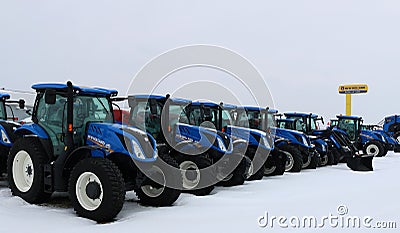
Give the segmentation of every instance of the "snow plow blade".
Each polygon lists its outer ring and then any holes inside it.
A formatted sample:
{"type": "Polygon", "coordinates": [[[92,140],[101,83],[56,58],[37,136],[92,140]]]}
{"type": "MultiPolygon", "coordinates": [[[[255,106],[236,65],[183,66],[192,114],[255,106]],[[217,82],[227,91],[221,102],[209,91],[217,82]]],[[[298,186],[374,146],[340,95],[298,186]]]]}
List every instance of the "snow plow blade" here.
{"type": "Polygon", "coordinates": [[[373,160],[373,156],[360,156],[356,155],[356,156],[349,157],[345,160],[347,160],[347,165],[351,170],[356,171],[373,171],[372,160],[373,160]]]}

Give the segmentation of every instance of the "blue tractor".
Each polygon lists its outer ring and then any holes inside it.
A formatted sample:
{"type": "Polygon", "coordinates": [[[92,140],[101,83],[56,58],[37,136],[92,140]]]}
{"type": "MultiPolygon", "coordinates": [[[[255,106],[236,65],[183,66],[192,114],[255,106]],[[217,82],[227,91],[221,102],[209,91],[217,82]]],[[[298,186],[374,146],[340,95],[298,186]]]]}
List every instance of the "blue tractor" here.
{"type": "Polygon", "coordinates": [[[221,103],[219,110],[223,120],[222,125],[218,127],[221,130],[232,136],[234,145],[241,145],[240,141],[245,141],[242,153],[251,160],[250,173],[248,180],[260,180],[264,175],[268,176],[273,175],[282,175],[284,171],[286,159],[282,160],[281,166],[275,166],[279,161],[272,161],[278,156],[271,153],[274,149],[274,142],[271,134],[262,130],[249,128],[251,123],[252,124],[256,121],[260,121],[262,114],[260,110],[258,114],[248,114],[246,107],[239,106],[221,103]]]}
{"type": "Polygon", "coordinates": [[[367,130],[375,132],[383,136],[386,142],[385,145],[387,150],[390,151],[394,151],[395,153],[399,153],[400,151],[400,143],[388,133],[384,131],[382,127],[378,125],[362,125],[362,130],[367,130]]]}
{"type": "Polygon", "coordinates": [[[332,154],[328,150],[328,145],[326,141],[321,138],[314,135],[314,131],[318,130],[318,120],[323,122],[323,118],[320,118],[318,115],[314,114],[300,113],[296,112],[294,113],[284,113],[285,119],[281,119],[277,121],[281,124],[280,126],[290,129],[300,131],[306,134],[310,137],[312,143],[315,147],[316,151],[320,154],[320,158],[319,165],[321,166],[330,165],[334,164],[334,158],[332,154]]]}
{"type": "Polygon", "coordinates": [[[156,142],[153,137],[140,129],[114,124],[111,97],[117,95],[117,91],[99,88],[87,88],[75,86],[70,82],[66,84],[36,84],[31,87],[37,91],[32,118],[33,123],[23,125],[15,131],[16,139],[10,151],[8,162],[8,174],[9,184],[12,194],[20,197],[30,203],[42,203],[47,201],[53,192],[68,192],[73,206],[78,215],[100,222],[112,221],[120,211],[124,203],[126,191],[134,190],[139,198],[140,202],[145,205],[160,206],[170,205],[176,201],[180,194],[179,190],[172,188],[181,185],[182,180],[180,172],[172,174],[166,172],[169,167],[177,167],[176,161],[164,154],[157,153],[156,142]]]}
{"type": "MultiPolygon", "coordinates": [[[[25,101],[23,100],[16,101],[10,100],[10,95],[5,93],[0,93],[0,131],[1,135],[0,142],[0,176],[7,172],[7,160],[10,149],[15,140],[14,131],[21,126],[20,124],[8,120],[13,120],[15,116],[8,116],[6,107],[10,107],[6,103],[18,103],[20,108],[24,110],[25,101]]],[[[11,114],[14,113],[10,110],[11,114]]]]}
{"type": "Polygon", "coordinates": [[[363,120],[362,117],[354,116],[347,116],[339,115],[338,117],[337,115],[338,121],[336,128],[342,131],[346,132],[354,146],[360,151],[361,149],[366,154],[370,156],[375,156],[380,157],[386,155],[388,151],[385,145],[387,140],[379,133],[373,131],[367,130],[363,130],[362,127],[363,120]]]}
{"type": "MultiPolygon", "coordinates": [[[[275,129],[277,138],[283,138],[289,141],[290,149],[292,152],[294,147],[300,152],[302,159],[303,164],[301,169],[314,169],[317,167],[320,160],[320,156],[315,149],[315,146],[311,142],[310,138],[302,132],[295,130],[280,128],[278,127],[275,129]]],[[[274,120],[276,125],[278,126],[278,110],[270,110],[270,116],[275,118],[274,120]]],[[[280,142],[284,144],[281,146],[284,150],[289,147],[282,142],[280,142]]]]}
{"type": "Polygon", "coordinates": [[[234,135],[231,130],[228,134],[226,126],[231,122],[229,113],[223,109],[221,105],[210,102],[193,102],[185,108],[185,111],[190,125],[202,128],[214,133],[215,134],[214,138],[209,139],[219,142],[216,145],[219,150],[222,150],[223,154],[218,151],[214,156],[214,161],[219,161],[223,166],[218,169],[217,174],[218,181],[220,179],[219,185],[226,186],[238,185],[243,184],[245,180],[251,176],[251,161],[245,154],[245,149],[247,141],[243,140],[237,140],[237,138],[233,139],[234,135]],[[229,148],[227,152],[225,148],[229,148]]]}
{"type": "MultiPolygon", "coordinates": [[[[262,114],[259,120],[254,121],[250,121],[250,128],[258,129],[266,132],[270,132],[274,140],[274,150],[272,153],[272,157],[276,152],[280,158],[274,159],[277,161],[285,161],[285,171],[290,172],[299,172],[305,168],[316,168],[316,161],[313,159],[314,155],[312,151],[312,147],[307,137],[303,133],[291,130],[277,128],[277,122],[276,124],[278,110],[269,109],[261,109],[259,107],[244,107],[249,115],[255,115],[260,114],[260,109],[262,114]],[[281,156],[282,152],[286,156],[281,156]]],[[[279,166],[280,162],[275,165],[279,166]]]]}
{"type": "Polygon", "coordinates": [[[386,117],[385,118],[383,121],[383,130],[398,141],[399,143],[400,141],[400,116],[398,115],[394,115],[386,117]]]}
{"type": "Polygon", "coordinates": [[[158,95],[131,95],[128,99],[130,110],[128,124],[133,125],[150,133],[156,140],[158,150],[167,153],[176,160],[182,172],[183,180],[183,191],[198,195],[207,195],[212,191],[217,180],[216,169],[212,165],[221,157],[226,153],[230,153],[231,149],[230,142],[224,134],[220,134],[213,131],[189,124],[189,117],[186,108],[191,104],[190,100],[177,98],[173,98],[168,95],[164,96],[158,95]]]}
{"type": "MultiPolygon", "coordinates": [[[[273,176],[282,175],[285,173],[286,167],[290,154],[286,153],[275,146],[274,134],[268,126],[267,118],[268,108],[255,107],[251,106],[246,106],[242,107],[239,107],[235,110],[231,110],[231,115],[233,119],[233,125],[241,127],[249,128],[251,133],[256,140],[251,140],[250,144],[254,145],[249,147],[246,155],[253,159],[252,151],[257,148],[256,142],[258,138],[260,138],[264,145],[269,145],[269,153],[268,151],[269,156],[267,158],[265,152],[260,154],[264,154],[264,157],[260,156],[264,165],[264,168],[260,168],[264,170],[264,176],[273,176]],[[261,137],[261,131],[265,137],[261,137]]],[[[256,162],[256,164],[260,164],[260,162],[256,162]]],[[[263,150],[258,149],[259,152],[263,150]]]]}

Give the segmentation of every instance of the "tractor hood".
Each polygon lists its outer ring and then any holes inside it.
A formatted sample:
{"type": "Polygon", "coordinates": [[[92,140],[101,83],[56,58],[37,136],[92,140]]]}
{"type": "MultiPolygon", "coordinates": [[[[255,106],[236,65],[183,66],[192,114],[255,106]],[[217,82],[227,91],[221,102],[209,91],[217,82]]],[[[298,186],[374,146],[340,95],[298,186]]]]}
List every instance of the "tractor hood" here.
{"type": "Polygon", "coordinates": [[[181,123],[177,123],[175,129],[176,127],[175,134],[175,143],[179,143],[187,141],[199,148],[210,148],[224,154],[229,154],[233,152],[232,139],[229,135],[220,131],[215,130],[215,129],[197,126],[181,123]]]}
{"type": "Polygon", "coordinates": [[[298,131],[286,129],[278,128],[272,128],[272,132],[273,130],[275,133],[275,135],[273,135],[276,139],[281,138],[283,138],[289,140],[290,143],[302,146],[302,147],[311,148],[313,147],[310,142],[310,139],[303,133],[298,131]]]}
{"type": "Polygon", "coordinates": [[[106,155],[113,153],[120,153],[130,155],[131,158],[138,161],[147,162],[155,161],[158,157],[155,139],[149,134],[137,128],[117,124],[107,123],[89,123],[87,128],[86,141],[86,145],[92,145],[101,147],[106,153],[106,155]]]}
{"type": "Polygon", "coordinates": [[[241,127],[230,125],[228,125],[226,131],[227,134],[231,136],[234,141],[237,140],[243,140],[247,141],[250,146],[253,146],[260,147],[269,151],[273,149],[273,143],[271,139],[267,133],[260,130],[241,127]]]}
{"type": "Polygon", "coordinates": [[[378,132],[377,132],[370,130],[361,130],[361,132],[360,136],[363,143],[366,142],[373,140],[379,141],[383,143],[386,143],[386,140],[383,135],[382,135],[378,132]]]}

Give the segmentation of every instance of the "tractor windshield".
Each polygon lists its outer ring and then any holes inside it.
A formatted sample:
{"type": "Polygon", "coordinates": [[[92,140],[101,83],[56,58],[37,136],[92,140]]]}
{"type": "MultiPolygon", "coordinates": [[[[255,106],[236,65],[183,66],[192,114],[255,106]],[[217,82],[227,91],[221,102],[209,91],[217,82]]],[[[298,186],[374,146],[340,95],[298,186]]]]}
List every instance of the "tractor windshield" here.
{"type": "MultiPolygon", "coordinates": [[[[165,104],[161,101],[157,101],[153,102],[146,99],[136,99],[134,106],[131,107],[130,116],[130,124],[138,128],[151,134],[155,138],[157,142],[164,142],[165,140],[162,130],[161,124],[162,112],[163,114],[165,104]],[[150,105],[153,104],[153,106],[150,105]]],[[[169,115],[167,116],[169,128],[174,128],[178,122],[188,124],[189,122],[185,112],[185,105],[177,104],[173,102],[168,102],[168,109],[169,115]]]]}
{"type": "MultiPolygon", "coordinates": [[[[287,118],[290,119],[294,120],[293,125],[294,123],[294,125],[293,129],[299,131],[306,133],[307,131],[307,117],[295,116],[291,116],[287,118]]],[[[314,126],[315,128],[315,124],[314,122],[314,126]]]]}
{"type": "Polygon", "coordinates": [[[6,113],[5,104],[2,100],[0,103],[0,120],[7,120],[6,117],[6,113]]]}
{"type": "Polygon", "coordinates": [[[352,141],[355,141],[358,135],[359,131],[359,127],[358,120],[354,119],[339,119],[338,122],[337,127],[340,129],[344,130],[349,136],[352,141]]]}
{"type": "Polygon", "coordinates": [[[199,105],[194,105],[194,106],[189,107],[190,111],[188,114],[189,118],[189,123],[192,125],[200,126],[211,128],[216,128],[216,129],[221,130],[225,127],[229,125],[232,125],[233,123],[231,116],[228,110],[222,109],[218,107],[205,107],[204,111],[201,111],[201,106],[199,105]],[[221,129],[220,129],[219,124],[219,111],[222,111],[222,124],[221,129]]]}

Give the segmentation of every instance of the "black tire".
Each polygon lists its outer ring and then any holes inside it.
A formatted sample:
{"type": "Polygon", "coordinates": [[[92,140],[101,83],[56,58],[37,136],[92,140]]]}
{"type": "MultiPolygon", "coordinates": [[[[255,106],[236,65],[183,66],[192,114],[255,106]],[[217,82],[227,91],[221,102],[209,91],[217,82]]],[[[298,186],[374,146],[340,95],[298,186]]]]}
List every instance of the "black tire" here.
{"type": "Polygon", "coordinates": [[[263,166],[265,165],[261,166],[257,172],[252,175],[247,179],[248,181],[261,180],[264,176],[265,166],[263,166]]]}
{"type": "Polygon", "coordinates": [[[125,185],[123,177],[118,167],[110,160],[103,158],[85,158],[76,164],[71,173],[69,181],[69,195],[74,209],[78,215],[99,222],[108,222],[113,220],[121,210],[123,206],[125,198],[125,185]],[[78,195],[78,190],[81,184],[84,183],[85,191],[78,195]],[[92,207],[90,200],[100,200],[99,204],[95,204],[92,207]],[[98,181],[93,177],[97,177],[98,181]],[[90,199],[89,201],[84,199],[90,199]]]}
{"type": "Polygon", "coordinates": [[[300,150],[297,148],[288,144],[287,144],[280,147],[283,151],[288,152],[293,158],[294,162],[293,167],[289,170],[286,172],[300,172],[302,169],[303,163],[302,156],[300,150]]]}
{"type": "Polygon", "coordinates": [[[332,150],[328,150],[327,154],[328,158],[328,159],[327,165],[334,165],[335,161],[334,155],[335,156],[333,151],[332,150]]]}
{"type": "Polygon", "coordinates": [[[319,158],[318,154],[314,153],[315,154],[310,155],[312,154],[308,155],[311,156],[311,160],[310,164],[306,167],[304,168],[307,169],[316,169],[318,165],[319,158]]]}
{"type": "MultiPolygon", "coordinates": [[[[211,175],[211,169],[203,170],[201,170],[212,166],[212,161],[205,156],[207,155],[191,156],[178,155],[177,157],[176,155],[176,160],[180,167],[185,161],[189,161],[195,163],[200,173],[199,175],[200,179],[198,185],[199,186],[205,186],[204,188],[188,190],[188,189],[183,188],[183,191],[189,193],[193,194],[197,196],[204,196],[210,194],[213,189],[214,189],[214,185],[207,185],[213,183],[213,178],[215,178],[215,173],[214,171],[211,175]],[[206,175],[205,172],[209,172],[206,175]]],[[[184,187],[185,185],[185,174],[182,174],[184,182],[184,187]]],[[[196,171],[194,175],[197,175],[196,171]]]]}
{"type": "MultiPolygon", "coordinates": [[[[38,204],[46,202],[50,198],[51,194],[44,191],[44,165],[49,163],[48,157],[39,140],[35,138],[21,138],[15,142],[11,148],[8,160],[8,179],[10,188],[13,195],[18,196],[28,202],[32,204],[38,204]],[[32,167],[29,168],[31,174],[34,174],[32,183],[30,187],[26,190],[20,190],[17,186],[14,180],[14,175],[18,176],[17,174],[13,174],[13,166],[14,162],[18,162],[18,160],[14,161],[18,153],[22,154],[24,150],[29,156],[32,162],[32,167]]],[[[23,175],[24,171],[23,169],[19,175],[23,175]]]]}
{"type": "Polygon", "coordinates": [[[329,156],[328,154],[324,154],[323,156],[322,154],[319,160],[318,166],[320,167],[327,166],[329,162],[329,156]]]}
{"type": "Polygon", "coordinates": [[[179,172],[172,174],[166,174],[165,171],[167,171],[164,162],[165,162],[167,166],[171,166],[175,167],[177,171],[179,171],[179,167],[177,163],[173,158],[166,154],[162,155],[159,156],[163,161],[158,160],[152,165],[162,172],[166,181],[170,185],[162,186],[153,181],[149,178],[147,178],[148,183],[145,180],[145,184],[142,184],[139,188],[135,188],[134,190],[142,205],[158,207],[163,206],[170,206],[177,200],[181,193],[182,185],[182,176],[179,172]],[[146,187],[151,187],[149,188],[157,187],[161,188],[160,193],[156,195],[151,196],[146,193],[146,187]],[[179,187],[179,189],[172,188],[170,187],[179,187]]]}
{"type": "Polygon", "coordinates": [[[363,148],[363,152],[366,154],[375,156],[376,157],[381,157],[385,155],[385,148],[383,144],[377,141],[373,141],[366,143],[363,148]]]}
{"type": "Polygon", "coordinates": [[[9,148],[2,145],[0,145],[0,178],[3,174],[7,173],[7,161],[10,148],[9,150],[9,148]]]}
{"type": "Polygon", "coordinates": [[[235,186],[244,184],[244,182],[246,178],[246,174],[247,162],[245,158],[243,158],[232,173],[228,176],[229,178],[229,179],[218,182],[218,185],[222,186],[227,187],[235,186]]]}

